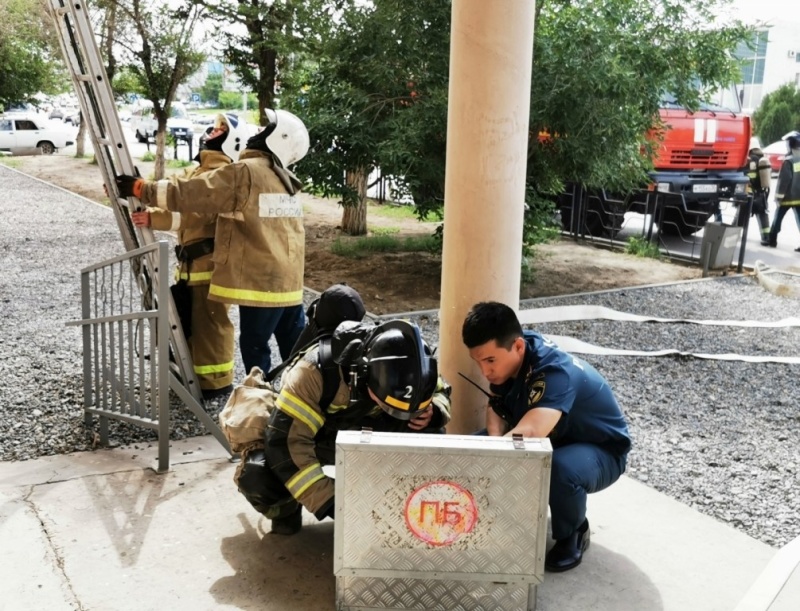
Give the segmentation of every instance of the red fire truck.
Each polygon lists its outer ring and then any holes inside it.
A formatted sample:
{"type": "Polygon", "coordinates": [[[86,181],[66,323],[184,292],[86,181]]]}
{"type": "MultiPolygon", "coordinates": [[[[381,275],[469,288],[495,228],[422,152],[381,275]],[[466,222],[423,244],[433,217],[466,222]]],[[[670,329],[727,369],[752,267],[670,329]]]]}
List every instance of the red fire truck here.
{"type": "Polygon", "coordinates": [[[690,235],[702,228],[724,199],[737,204],[746,200],[747,177],[744,172],[747,164],[751,131],[750,118],[741,112],[738,97],[733,89],[718,97],[718,102],[705,104],[693,113],[668,98],[663,99],[660,116],[665,128],[647,188],[621,198],[595,192],[578,199],[569,195],[560,199],[563,229],[576,231],[576,224],[572,222],[573,209],[577,204],[583,207],[579,216],[583,218],[582,230],[591,235],[614,234],[621,227],[624,212],[653,213],[662,233],[674,235],[690,235]]]}

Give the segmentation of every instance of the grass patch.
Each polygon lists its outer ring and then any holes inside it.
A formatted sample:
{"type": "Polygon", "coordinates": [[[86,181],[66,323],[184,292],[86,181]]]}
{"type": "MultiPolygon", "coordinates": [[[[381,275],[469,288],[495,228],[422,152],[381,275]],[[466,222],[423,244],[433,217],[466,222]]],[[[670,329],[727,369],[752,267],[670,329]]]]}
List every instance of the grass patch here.
{"type": "Polygon", "coordinates": [[[368,226],[368,230],[375,236],[384,236],[393,235],[399,233],[399,228],[393,227],[388,227],[368,226]]]}
{"type": "Polygon", "coordinates": [[[21,165],[20,160],[14,159],[10,156],[0,155],[0,163],[6,166],[11,168],[18,169],[21,165]]]}
{"type": "MultiPolygon", "coordinates": [[[[408,219],[417,220],[416,209],[413,205],[383,204],[379,204],[374,200],[370,199],[368,202],[368,215],[375,215],[386,218],[399,219],[403,220],[408,219]]],[[[429,212],[423,220],[423,222],[435,222],[440,220],[434,212],[429,212]]]]}
{"type": "Polygon", "coordinates": [[[625,247],[625,252],[635,256],[656,259],[661,259],[661,254],[657,244],[648,241],[639,237],[634,236],[629,238],[625,247]]]}
{"type": "Polygon", "coordinates": [[[148,150],[141,156],[140,160],[144,162],[151,162],[155,161],[155,157],[156,157],[154,153],[148,150]]]}
{"type": "Polygon", "coordinates": [[[339,238],[331,245],[331,252],[338,255],[351,258],[362,258],[372,253],[403,252],[426,252],[439,253],[441,246],[440,241],[434,236],[412,236],[400,239],[389,235],[378,235],[365,237],[347,239],[339,238]]]}
{"type": "Polygon", "coordinates": [[[166,161],[166,167],[176,169],[184,168],[192,165],[192,162],[188,160],[177,160],[174,159],[166,161]]]}

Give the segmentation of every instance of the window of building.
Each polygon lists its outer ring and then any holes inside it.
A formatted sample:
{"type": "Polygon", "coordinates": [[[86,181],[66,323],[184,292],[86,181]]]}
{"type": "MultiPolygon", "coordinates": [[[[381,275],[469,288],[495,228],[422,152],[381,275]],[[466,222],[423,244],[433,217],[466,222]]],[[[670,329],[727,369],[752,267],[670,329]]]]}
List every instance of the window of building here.
{"type": "Polygon", "coordinates": [[[743,85],[763,85],[764,71],[768,42],[768,32],[764,30],[754,32],[752,44],[748,46],[745,42],[740,43],[735,53],[736,57],[742,60],[743,85]]]}

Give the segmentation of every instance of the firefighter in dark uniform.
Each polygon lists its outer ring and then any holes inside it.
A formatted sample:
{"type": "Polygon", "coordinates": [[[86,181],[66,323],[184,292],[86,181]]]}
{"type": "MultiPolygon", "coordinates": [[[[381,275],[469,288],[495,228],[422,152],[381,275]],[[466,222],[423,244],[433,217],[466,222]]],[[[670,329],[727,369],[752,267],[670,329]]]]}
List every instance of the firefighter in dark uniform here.
{"type": "Polygon", "coordinates": [[[419,432],[440,433],[449,419],[449,388],[438,375],[436,360],[422,340],[418,327],[406,321],[392,320],[377,326],[348,322],[339,326],[328,344],[323,341],[302,356],[282,377],[280,391],[265,434],[265,468],[261,476],[262,495],[256,508],[272,521],[272,533],[290,535],[301,529],[301,504],[319,520],[334,516],[334,481],[325,475],[321,466],[334,464],[336,435],[339,430],[359,430],[365,427],[384,432],[419,432]],[[330,400],[324,400],[326,373],[332,363],[334,367],[334,392],[330,400]]]}
{"type": "MultiPolygon", "coordinates": [[[[753,201],[752,200],[751,216],[756,216],[760,229],[760,240],[762,246],[769,246],[770,224],[768,214],[768,199],[770,191],[771,166],[760,147],[754,147],[750,149],[747,175],[750,181],[749,186],[753,201]]],[[[745,207],[740,205],[736,222],[737,226],[744,227],[745,207]]]]}
{"type": "MultiPolygon", "coordinates": [[[[777,247],[777,236],[781,229],[783,218],[791,208],[794,212],[796,221],[800,230],[800,132],[793,131],[784,136],[783,140],[787,141],[789,152],[782,164],[777,181],[775,199],[777,205],[769,237],[769,247],[777,247]]],[[[799,246],[795,251],[800,252],[799,246]]]]}

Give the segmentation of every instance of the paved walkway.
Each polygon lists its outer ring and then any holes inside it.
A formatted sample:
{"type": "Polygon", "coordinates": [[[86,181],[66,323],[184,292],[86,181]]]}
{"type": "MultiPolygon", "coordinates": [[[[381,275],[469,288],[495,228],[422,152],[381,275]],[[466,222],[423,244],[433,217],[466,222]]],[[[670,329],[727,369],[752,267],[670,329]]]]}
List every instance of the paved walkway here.
{"type": "MultiPolygon", "coordinates": [[[[335,581],[332,573],[333,523],[305,516],[308,525],[298,536],[286,538],[267,534],[270,525],[237,492],[232,481],[234,466],[211,436],[172,442],[170,471],[160,476],[150,469],[156,465],[156,447],[133,446],[0,465],[0,611],[45,609],[52,611],[258,609],[264,611],[323,611],[335,609],[335,581]]],[[[538,611],[731,611],[776,551],[627,477],[607,490],[590,497],[589,514],[593,531],[591,547],[581,566],[565,574],[547,575],[538,592],[538,611]]],[[[797,611],[800,598],[800,579],[796,574],[771,611],[797,611]]]]}

